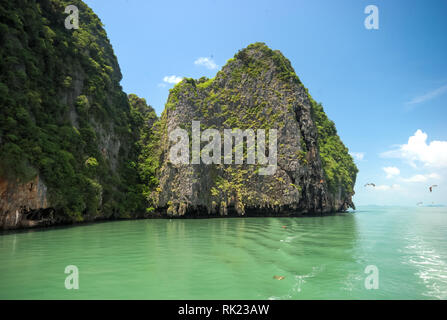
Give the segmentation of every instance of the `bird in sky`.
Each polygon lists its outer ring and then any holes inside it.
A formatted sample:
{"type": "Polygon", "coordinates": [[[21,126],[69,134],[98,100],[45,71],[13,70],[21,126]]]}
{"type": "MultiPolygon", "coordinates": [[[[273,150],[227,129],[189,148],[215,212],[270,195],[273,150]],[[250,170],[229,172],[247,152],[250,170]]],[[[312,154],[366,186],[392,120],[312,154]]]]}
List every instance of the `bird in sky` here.
{"type": "Polygon", "coordinates": [[[437,185],[433,185],[429,187],[429,191],[432,192],[433,188],[436,187],[437,187],[437,185]]]}

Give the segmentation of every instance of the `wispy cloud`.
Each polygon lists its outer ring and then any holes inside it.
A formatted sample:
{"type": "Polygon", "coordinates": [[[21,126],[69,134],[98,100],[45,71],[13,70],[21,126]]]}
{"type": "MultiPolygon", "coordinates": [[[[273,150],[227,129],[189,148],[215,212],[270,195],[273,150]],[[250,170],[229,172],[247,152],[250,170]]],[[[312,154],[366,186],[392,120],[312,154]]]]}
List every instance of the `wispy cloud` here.
{"type": "Polygon", "coordinates": [[[176,84],[182,81],[183,78],[179,76],[173,75],[169,76],[165,76],[163,79],[164,82],[167,83],[172,84],[176,84]]]}
{"type": "Polygon", "coordinates": [[[398,184],[394,184],[392,185],[377,185],[373,190],[385,191],[392,190],[397,190],[401,189],[401,186],[398,184]]]}
{"type": "Polygon", "coordinates": [[[431,91],[423,95],[415,97],[410,101],[405,104],[409,105],[413,105],[425,102],[443,94],[446,92],[447,92],[447,85],[445,85],[441,87],[431,91]]]}
{"type": "Polygon", "coordinates": [[[360,161],[364,159],[365,153],[361,152],[350,152],[350,155],[356,160],[360,161]]]}
{"type": "Polygon", "coordinates": [[[430,180],[439,180],[440,178],[440,176],[439,175],[435,173],[430,173],[432,174],[417,174],[409,178],[406,178],[402,179],[403,181],[408,182],[413,182],[417,183],[422,182],[426,182],[430,180]]]}
{"type": "Polygon", "coordinates": [[[218,68],[218,66],[212,59],[205,57],[199,57],[198,59],[194,61],[194,63],[195,65],[204,66],[208,69],[213,70],[218,68]]]}

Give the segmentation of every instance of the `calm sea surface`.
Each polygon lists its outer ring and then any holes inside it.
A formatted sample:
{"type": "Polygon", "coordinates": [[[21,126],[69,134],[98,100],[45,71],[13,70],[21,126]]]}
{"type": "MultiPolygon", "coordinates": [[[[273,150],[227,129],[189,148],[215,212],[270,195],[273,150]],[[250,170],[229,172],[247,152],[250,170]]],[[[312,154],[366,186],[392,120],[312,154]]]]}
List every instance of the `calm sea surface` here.
{"type": "Polygon", "coordinates": [[[356,212],[324,217],[300,218],[242,218],[183,220],[149,220],[108,222],[73,227],[31,231],[0,235],[0,299],[447,299],[447,208],[360,207],[356,212]],[[67,276],[64,272],[67,265],[76,265],[79,271],[79,290],[66,290],[64,283],[67,276]],[[365,286],[365,268],[370,265],[377,266],[379,288],[367,290],[365,286]],[[285,276],[283,280],[273,279],[274,275],[285,276]]]}

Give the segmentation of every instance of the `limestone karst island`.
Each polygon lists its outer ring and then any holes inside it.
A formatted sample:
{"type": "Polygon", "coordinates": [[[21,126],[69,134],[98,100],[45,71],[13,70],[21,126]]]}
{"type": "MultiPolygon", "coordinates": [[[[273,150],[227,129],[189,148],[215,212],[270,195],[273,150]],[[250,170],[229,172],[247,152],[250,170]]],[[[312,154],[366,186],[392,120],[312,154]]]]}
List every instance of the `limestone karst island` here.
{"type": "Polygon", "coordinates": [[[260,43],[251,44],[237,52],[213,78],[184,79],[171,89],[163,112],[159,117],[143,98],[123,92],[120,82],[122,76],[118,62],[101,22],[91,9],[80,1],[80,28],[69,32],[64,27],[66,1],[44,1],[40,4],[30,2],[20,10],[12,3],[2,5],[2,37],[1,82],[0,221],[2,229],[22,228],[109,219],[158,217],[264,216],[314,215],[343,211],[354,206],[352,199],[357,169],[347,149],[338,136],[335,125],[325,114],[322,106],[312,98],[294,70],[290,61],[280,52],[260,43]],[[190,129],[193,120],[201,121],[201,129],[255,129],[277,129],[277,169],[272,175],[258,175],[261,164],[239,164],[171,164],[169,150],[173,143],[167,136],[177,128],[190,129]]]}

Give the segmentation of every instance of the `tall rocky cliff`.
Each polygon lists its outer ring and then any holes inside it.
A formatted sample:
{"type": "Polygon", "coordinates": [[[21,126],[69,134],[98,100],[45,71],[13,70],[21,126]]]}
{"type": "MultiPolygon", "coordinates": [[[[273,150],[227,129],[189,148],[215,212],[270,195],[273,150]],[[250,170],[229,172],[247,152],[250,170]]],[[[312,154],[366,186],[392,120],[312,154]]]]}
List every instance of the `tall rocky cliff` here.
{"type": "Polygon", "coordinates": [[[156,115],[150,108],[142,110],[132,106],[119,83],[122,77],[118,63],[100,20],[82,1],[42,0],[0,1],[0,228],[10,228],[45,225],[61,222],[85,221],[104,218],[131,217],[144,210],[146,206],[136,168],[138,153],[139,128],[147,114],[156,115]],[[65,29],[65,20],[68,15],[65,11],[67,5],[76,5],[79,10],[79,29],[65,29]]]}
{"type": "MultiPolygon", "coordinates": [[[[132,94],[127,96],[120,87],[121,73],[118,63],[101,22],[89,7],[79,0],[19,0],[12,2],[0,1],[0,229],[41,226],[104,219],[169,216],[250,215],[288,215],[317,214],[345,210],[354,205],[351,201],[357,170],[346,148],[340,140],[334,125],[326,116],[321,105],[313,100],[296,75],[289,61],[278,51],[273,51],[261,43],[252,44],[235,55],[213,79],[185,79],[172,89],[162,116],[158,118],[146,101],[132,94]],[[192,133],[192,121],[200,121],[201,130],[216,129],[222,133],[224,129],[267,129],[267,140],[272,139],[268,130],[277,129],[277,165],[273,175],[261,175],[264,164],[178,164],[172,162],[169,155],[175,142],[168,137],[177,127],[192,133]],[[79,29],[65,29],[65,21],[68,15],[64,10],[70,4],[79,8],[79,29]]],[[[245,156],[252,150],[242,149],[245,156]]],[[[267,157],[271,151],[267,142],[267,157]]],[[[208,143],[202,140],[201,148],[208,143]]]]}
{"type": "MultiPolygon", "coordinates": [[[[264,43],[255,43],[240,51],[219,71],[214,79],[184,79],[171,90],[163,115],[154,130],[159,133],[160,145],[153,151],[161,166],[158,172],[159,185],[152,194],[154,206],[168,216],[213,215],[289,215],[318,214],[345,210],[353,206],[352,198],[357,169],[347,149],[339,139],[333,122],[327,118],[321,105],[314,101],[295,73],[289,61],[278,51],[271,50],[264,43]],[[224,164],[224,160],[217,164],[193,164],[177,163],[170,158],[171,148],[178,143],[176,139],[170,139],[169,135],[178,128],[186,130],[189,134],[191,146],[192,121],[200,121],[201,132],[210,128],[219,130],[223,138],[225,129],[254,129],[277,130],[277,169],[272,175],[260,175],[261,164],[247,164],[246,157],[243,164],[224,164]]],[[[212,139],[202,139],[200,152],[212,139]]],[[[220,154],[224,155],[222,137],[220,154]]],[[[218,148],[208,154],[219,153],[218,148]]],[[[189,160],[194,158],[191,152],[189,160]]],[[[244,150],[245,157],[248,151],[244,150]]]]}

